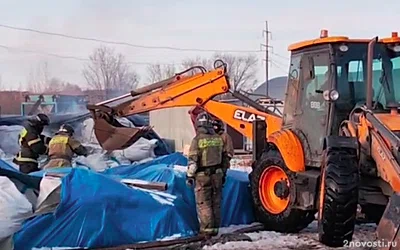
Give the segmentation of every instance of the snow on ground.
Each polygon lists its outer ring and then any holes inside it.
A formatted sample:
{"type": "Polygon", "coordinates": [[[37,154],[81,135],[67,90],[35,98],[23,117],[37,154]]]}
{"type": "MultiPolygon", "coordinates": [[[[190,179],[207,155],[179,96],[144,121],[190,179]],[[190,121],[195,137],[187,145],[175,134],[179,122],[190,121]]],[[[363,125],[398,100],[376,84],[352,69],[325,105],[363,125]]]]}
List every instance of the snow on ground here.
{"type": "Polygon", "coordinates": [[[183,236],[180,234],[174,234],[174,235],[162,238],[163,239],[157,239],[160,241],[166,241],[178,239],[183,236]]]}
{"type": "Polygon", "coordinates": [[[79,247],[75,248],[67,247],[44,247],[42,248],[34,248],[31,250],[66,250],[81,249],[86,249],[88,248],[83,248],[79,247]]]}
{"type": "Polygon", "coordinates": [[[230,169],[234,170],[238,170],[243,171],[250,173],[252,170],[251,166],[252,162],[252,156],[250,155],[236,155],[231,159],[230,163],[231,165],[230,169]]]}
{"type": "MultiPolygon", "coordinates": [[[[298,234],[285,234],[268,231],[263,231],[255,233],[250,233],[244,234],[251,238],[252,242],[243,241],[241,242],[228,242],[224,244],[218,243],[211,246],[205,246],[203,250],[240,250],[244,249],[261,250],[273,250],[277,249],[281,250],[304,249],[302,250],[321,249],[334,249],[338,250],[347,249],[371,249],[367,247],[329,248],[319,242],[318,237],[317,221],[315,221],[298,234]]],[[[357,224],[353,240],[356,246],[362,244],[373,242],[376,238],[375,233],[376,226],[373,224],[366,224],[358,226],[357,224]]],[[[221,229],[221,232],[228,233],[245,226],[232,226],[230,227],[221,229]]]]}

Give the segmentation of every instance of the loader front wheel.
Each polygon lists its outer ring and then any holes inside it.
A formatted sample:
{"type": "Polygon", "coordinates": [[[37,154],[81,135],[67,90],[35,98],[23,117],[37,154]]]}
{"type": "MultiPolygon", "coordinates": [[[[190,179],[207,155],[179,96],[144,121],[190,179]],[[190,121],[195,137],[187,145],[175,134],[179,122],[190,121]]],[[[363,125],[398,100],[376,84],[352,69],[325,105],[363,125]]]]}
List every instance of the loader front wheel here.
{"type": "Polygon", "coordinates": [[[325,159],[322,167],[320,195],[319,204],[318,223],[319,241],[324,244],[330,247],[342,247],[346,241],[350,242],[353,236],[356,218],[358,199],[358,193],[359,177],[356,153],[343,149],[331,149],[325,153],[325,159]]]}
{"type": "Polygon", "coordinates": [[[298,232],[308,226],[314,219],[314,212],[301,210],[293,208],[296,196],[296,192],[294,180],[294,173],[287,168],[278,150],[270,150],[262,155],[256,164],[251,175],[251,185],[252,195],[258,221],[264,224],[268,230],[287,233],[293,233],[298,232]]]}

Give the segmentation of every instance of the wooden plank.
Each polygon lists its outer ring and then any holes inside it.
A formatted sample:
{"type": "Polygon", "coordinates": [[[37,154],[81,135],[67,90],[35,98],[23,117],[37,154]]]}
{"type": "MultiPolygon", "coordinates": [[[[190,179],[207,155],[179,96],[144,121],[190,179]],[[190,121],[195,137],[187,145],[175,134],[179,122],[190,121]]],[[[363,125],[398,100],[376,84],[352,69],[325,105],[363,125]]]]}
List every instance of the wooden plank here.
{"type": "Polygon", "coordinates": [[[48,177],[62,178],[67,175],[63,173],[45,173],[44,177],[50,176],[48,177]]]}
{"type": "Polygon", "coordinates": [[[136,249],[155,249],[159,248],[161,249],[170,246],[175,245],[188,244],[194,242],[201,241],[207,239],[203,236],[197,235],[197,236],[181,238],[177,239],[162,241],[149,242],[133,244],[119,246],[115,247],[105,248],[98,248],[95,250],[117,250],[136,249]]]}
{"type": "MultiPolygon", "coordinates": [[[[251,241],[251,239],[242,234],[252,232],[259,231],[264,229],[264,227],[261,223],[256,225],[247,227],[239,229],[227,234],[223,234],[219,237],[214,237],[208,240],[205,236],[201,235],[190,237],[176,239],[163,241],[159,241],[140,243],[119,246],[115,247],[107,248],[99,248],[95,250],[115,250],[138,249],[159,250],[163,249],[167,249],[174,246],[181,246],[188,245],[189,249],[193,249],[189,247],[201,247],[206,244],[213,244],[217,243],[221,240],[224,241],[228,241],[231,239],[242,241],[251,241]],[[238,236],[235,239],[235,234],[238,236]]],[[[196,248],[195,249],[200,249],[196,248]]]]}
{"type": "Polygon", "coordinates": [[[232,233],[237,233],[241,234],[246,233],[260,231],[265,230],[265,226],[262,224],[258,224],[256,225],[247,227],[239,229],[233,231],[232,233]]]}
{"type": "Polygon", "coordinates": [[[121,182],[128,185],[141,188],[153,190],[163,191],[167,190],[167,183],[161,182],[148,182],[139,180],[129,179],[122,179],[121,182]]]}
{"type": "MultiPolygon", "coordinates": [[[[167,183],[161,182],[149,182],[141,180],[129,179],[122,179],[121,182],[127,185],[141,188],[146,189],[152,190],[163,191],[167,190],[168,186],[167,183]]],[[[45,176],[53,177],[58,178],[62,178],[67,175],[63,173],[46,173],[45,176]]]]}

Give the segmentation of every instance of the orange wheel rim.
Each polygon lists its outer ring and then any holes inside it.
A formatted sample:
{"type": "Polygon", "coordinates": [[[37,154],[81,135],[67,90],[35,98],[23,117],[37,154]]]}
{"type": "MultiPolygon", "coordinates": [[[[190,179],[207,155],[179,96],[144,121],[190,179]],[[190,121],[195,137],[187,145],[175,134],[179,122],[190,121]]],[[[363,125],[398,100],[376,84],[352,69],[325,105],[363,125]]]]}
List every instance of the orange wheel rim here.
{"type": "Polygon", "coordinates": [[[289,189],[290,185],[287,174],[278,166],[270,166],[265,169],[261,175],[259,183],[259,194],[263,207],[268,211],[273,214],[278,214],[284,211],[288,207],[289,203],[289,189]],[[285,194],[282,193],[282,187],[285,191],[285,194]]]}
{"type": "Polygon", "coordinates": [[[320,220],[322,220],[322,214],[324,205],[325,191],[325,169],[323,169],[322,172],[321,178],[321,182],[319,198],[318,218],[320,220]]]}

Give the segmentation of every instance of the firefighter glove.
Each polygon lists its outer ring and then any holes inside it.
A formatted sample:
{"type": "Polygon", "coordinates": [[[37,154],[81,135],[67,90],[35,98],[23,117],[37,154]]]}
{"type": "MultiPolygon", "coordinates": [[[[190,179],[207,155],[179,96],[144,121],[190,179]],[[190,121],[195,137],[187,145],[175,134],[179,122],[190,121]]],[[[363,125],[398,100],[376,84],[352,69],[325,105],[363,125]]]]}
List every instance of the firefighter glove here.
{"type": "Polygon", "coordinates": [[[186,180],[186,184],[188,187],[192,187],[193,186],[195,181],[193,177],[189,177],[187,176],[186,180]]]}

